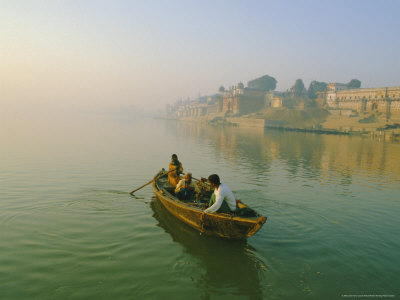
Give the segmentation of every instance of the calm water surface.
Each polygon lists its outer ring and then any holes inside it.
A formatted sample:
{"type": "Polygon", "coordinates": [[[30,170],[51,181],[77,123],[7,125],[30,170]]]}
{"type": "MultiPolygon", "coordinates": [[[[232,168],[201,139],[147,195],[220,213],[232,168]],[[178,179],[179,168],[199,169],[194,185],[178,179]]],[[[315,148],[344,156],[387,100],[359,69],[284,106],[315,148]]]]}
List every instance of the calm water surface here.
{"type": "Polygon", "coordinates": [[[356,137],[319,135],[234,128],[219,128],[149,119],[117,118],[89,115],[61,117],[57,116],[23,117],[17,114],[2,122],[0,133],[0,299],[343,299],[342,295],[399,295],[400,237],[400,144],[356,137]],[[132,197],[127,193],[149,181],[158,170],[168,167],[171,153],[177,153],[186,171],[190,171],[197,177],[218,173],[237,196],[268,217],[266,224],[257,234],[246,241],[229,241],[200,235],[165,212],[148,186],[132,197]]]}

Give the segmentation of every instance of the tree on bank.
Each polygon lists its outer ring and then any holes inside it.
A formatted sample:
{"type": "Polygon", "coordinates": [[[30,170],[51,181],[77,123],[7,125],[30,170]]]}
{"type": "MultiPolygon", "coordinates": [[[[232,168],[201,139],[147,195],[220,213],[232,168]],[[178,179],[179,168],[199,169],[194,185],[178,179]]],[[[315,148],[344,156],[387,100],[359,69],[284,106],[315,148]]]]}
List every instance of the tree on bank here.
{"type": "Polygon", "coordinates": [[[257,78],[248,82],[247,84],[249,88],[254,89],[255,89],[267,92],[273,90],[275,90],[277,82],[277,81],[275,78],[268,75],[264,75],[264,76],[257,78]]]}
{"type": "Polygon", "coordinates": [[[303,83],[302,79],[297,79],[294,85],[290,89],[294,97],[300,97],[304,95],[306,90],[305,89],[304,83],[303,83]]]}
{"type": "Polygon", "coordinates": [[[328,84],[324,82],[320,82],[313,80],[310,84],[307,93],[309,98],[312,99],[316,99],[317,97],[317,93],[326,91],[327,85],[328,84]]]}
{"type": "Polygon", "coordinates": [[[348,84],[347,82],[347,87],[353,89],[360,88],[361,86],[361,81],[357,79],[352,79],[348,84]]]}

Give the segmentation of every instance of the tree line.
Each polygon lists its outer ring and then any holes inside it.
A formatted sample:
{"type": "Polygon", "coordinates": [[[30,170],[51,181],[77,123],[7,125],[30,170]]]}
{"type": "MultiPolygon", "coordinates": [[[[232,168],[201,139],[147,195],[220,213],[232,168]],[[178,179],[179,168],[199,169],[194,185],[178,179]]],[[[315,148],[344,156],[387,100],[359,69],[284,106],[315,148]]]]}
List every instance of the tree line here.
{"type": "MultiPolygon", "coordinates": [[[[311,99],[317,99],[317,93],[321,92],[325,92],[328,84],[325,82],[316,81],[316,80],[312,81],[307,89],[306,89],[302,79],[297,79],[294,84],[289,91],[296,97],[302,97],[307,96],[311,99]]],[[[267,92],[275,90],[277,81],[274,77],[267,75],[255,79],[248,82],[248,88],[255,89],[267,92]]],[[[349,89],[360,88],[361,84],[361,81],[357,79],[352,79],[346,84],[349,89]]]]}

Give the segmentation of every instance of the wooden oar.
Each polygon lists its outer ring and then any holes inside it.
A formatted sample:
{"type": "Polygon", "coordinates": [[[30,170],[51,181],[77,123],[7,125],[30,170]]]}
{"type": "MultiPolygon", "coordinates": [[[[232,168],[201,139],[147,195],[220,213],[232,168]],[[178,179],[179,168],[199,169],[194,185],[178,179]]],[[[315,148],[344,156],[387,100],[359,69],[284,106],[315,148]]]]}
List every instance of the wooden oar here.
{"type": "Polygon", "coordinates": [[[148,185],[153,182],[153,178],[152,180],[143,185],[136,189],[130,192],[131,195],[135,194],[133,193],[148,185]]]}
{"type": "MultiPolygon", "coordinates": [[[[154,179],[151,180],[143,185],[129,193],[132,195],[133,195],[133,193],[139,190],[148,185],[154,181],[154,179]]],[[[162,175],[165,175],[173,171],[174,171],[176,170],[171,170],[165,173],[162,173],[162,175]]],[[[158,178],[161,174],[157,176],[158,178]]]]}

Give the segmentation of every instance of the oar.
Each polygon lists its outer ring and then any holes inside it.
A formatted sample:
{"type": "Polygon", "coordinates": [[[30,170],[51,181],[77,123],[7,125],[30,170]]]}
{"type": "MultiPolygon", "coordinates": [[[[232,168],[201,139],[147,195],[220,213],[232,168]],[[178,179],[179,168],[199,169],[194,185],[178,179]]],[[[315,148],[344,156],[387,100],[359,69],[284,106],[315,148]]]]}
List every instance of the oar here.
{"type": "Polygon", "coordinates": [[[136,189],[130,192],[131,195],[135,194],[133,193],[139,190],[153,182],[153,178],[152,180],[148,182],[136,189]]]}
{"type": "MultiPolygon", "coordinates": [[[[154,181],[154,179],[151,180],[143,185],[136,189],[129,193],[132,195],[137,191],[148,185],[154,181]]],[[[165,173],[161,173],[163,174],[161,175],[165,175],[173,171],[174,171],[176,170],[171,170],[165,173]]],[[[159,177],[161,174],[159,175],[157,176],[159,177]]]]}

